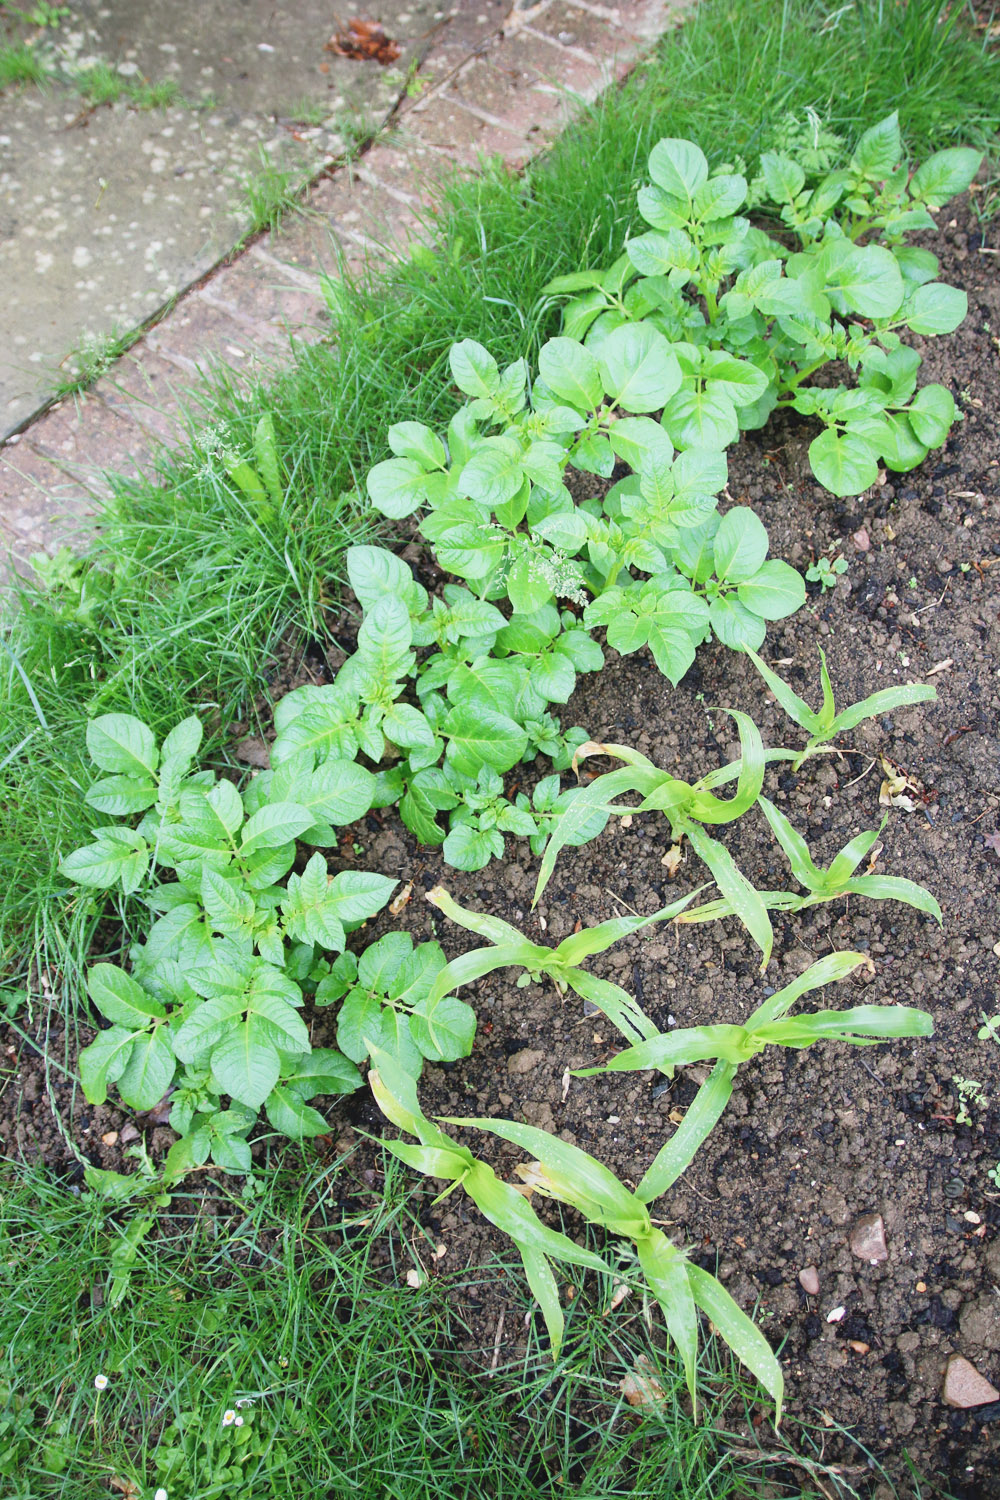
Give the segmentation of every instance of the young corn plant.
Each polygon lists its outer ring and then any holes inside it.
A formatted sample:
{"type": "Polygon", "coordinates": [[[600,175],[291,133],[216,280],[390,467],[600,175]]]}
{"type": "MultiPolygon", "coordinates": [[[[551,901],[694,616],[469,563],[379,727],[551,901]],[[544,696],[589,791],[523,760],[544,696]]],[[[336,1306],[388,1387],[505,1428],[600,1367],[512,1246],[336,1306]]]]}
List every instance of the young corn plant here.
{"type": "Polygon", "coordinates": [[[817,713],[750,648],[747,653],[786,714],[810,736],[806,747],[792,758],[792,770],[798,770],[803,761],[837,736],[866,720],[900,707],[937,700],[937,693],[933,685],[915,684],[884,689],[837,712],[825,654],[820,646],[820,671],[823,700],[821,708],[817,713]]]}
{"type": "MultiPolygon", "coordinates": [[[[904,1005],[861,1005],[842,1010],[823,1011],[792,1017],[787,1013],[801,996],[849,974],[860,965],[871,961],[859,952],[837,952],[810,966],[802,975],[763,1002],[743,1025],[716,1024],[680,1029],[645,1039],[615,1055],[605,1066],[579,1070],[576,1076],[587,1077],[612,1072],[658,1069],[671,1077],[676,1066],[712,1060],[716,1066],[703,1088],[709,1092],[683,1142],[687,1162],[710,1131],[731,1093],[732,1080],[739,1067],[770,1045],[804,1049],[822,1040],[840,1040],[859,1045],[872,1045],[888,1039],[933,1035],[933,1019],[924,1011],[904,1005]]],[[[662,1193],[667,1185],[663,1162],[672,1163],[679,1130],[655,1161],[647,1177],[662,1193]]]]}
{"type": "MultiPolygon", "coordinates": [[[[857,877],[854,873],[864,857],[870,852],[884,830],[888,819],[884,817],[878,829],[863,832],[850,841],[835,857],[825,870],[817,867],[804,840],[785,815],[761,794],[757,802],[787,857],[794,877],[805,889],[805,895],[787,891],[758,892],[766,909],[793,912],[850,895],[864,896],[870,899],[901,901],[933,917],[940,924],[943,920],[939,904],[927,889],[906,878],[867,873],[857,877]]],[[[677,920],[683,923],[706,922],[734,914],[731,902],[723,898],[681,913],[677,920]]]]}
{"type": "Polygon", "coordinates": [[[448,1117],[445,1123],[487,1131],[534,1153],[537,1159],[516,1169],[528,1192],[551,1198],[577,1210],[592,1224],[632,1242],[646,1282],[663,1313],[667,1328],[682,1360],[694,1411],[697,1416],[696,1376],[699,1332],[698,1309],[709,1317],[716,1332],[727,1342],[735,1355],[754,1374],[776,1404],[776,1422],[780,1422],[784,1383],[781,1367],[763,1334],[713,1275],[693,1263],[651,1220],[643,1187],[632,1193],[605,1167],[581,1149],[532,1126],[498,1120],[448,1117]]]}
{"type": "Polygon", "coordinates": [[[418,1140],[418,1145],[384,1139],[383,1147],[415,1171],[450,1183],[436,1202],[461,1186],[487,1219],[511,1239],[519,1251],[531,1291],[539,1304],[548,1333],[553,1361],[558,1357],[565,1328],[558,1287],[550,1263],[555,1260],[610,1275],[612,1270],[601,1257],[577,1245],[565,1235],[542,1224],[521,1192],[501,1179],[465,1147],[458,1144],[424,1116],[417,1099],[415,1079],[388,1054],[369,1042],[367,1047],[373,1064],[367,1077],[376,1103],[389,1121],[418,1140]]]}
{"type": "Polygon", "coordinates": [[[597,811],[619,814],[659,810],[667,817],[675,843],[685,836],[708,868],[728,903],[762,952],[762,970],[769,960],[773,943],[773,933],[765,902],[738,868],[726,848],[706,833],[703,825],[721,825],[738,819],[754,805],[761,793],[766,761],[789,758],[790,751],[765,752],[759,731],[746,714],[731,711],[740,735],[741,759],[691,784],[657,768],[648,758],[625,746],[589,742],[578,750],[574,765],[587,755],[607,755],[626,762],[622,768],[603,774],[581,789],[556,828],[546,848],[534,896],[536,905],[550,878],[559,853],[577,823],[597,811]],[[709,788],[733,779],[738,782],[732,798],[718,799],[709,788]],[[637,793],[644,799],[635,807],[624,807],[614,799],[629,793],[637,793]]]}
{"type": "Polygon", "coordinates": [[[440,885],[428,892],[426,899],[453,922],[487,939],[492,946],[473,950],[450,961],[438,974],[424,1004],[428,1025],[436,1024],[438,1012],[452,990],[504,967],[521,967],[524,971],[516,982],[519,988],[548,977],[563,995],[568,988],[596,1006],[633,1042],[656,1034],[656,1029],[625,990],[580,968],[585,959],[602,952],[626,936],[656,922],[674,920],[698,892],[691,893],[649,917],[633,916],[608,920],[569,936],[554,948],[533,943],[501,919],[469,911],[457,904],[440,885]]]}

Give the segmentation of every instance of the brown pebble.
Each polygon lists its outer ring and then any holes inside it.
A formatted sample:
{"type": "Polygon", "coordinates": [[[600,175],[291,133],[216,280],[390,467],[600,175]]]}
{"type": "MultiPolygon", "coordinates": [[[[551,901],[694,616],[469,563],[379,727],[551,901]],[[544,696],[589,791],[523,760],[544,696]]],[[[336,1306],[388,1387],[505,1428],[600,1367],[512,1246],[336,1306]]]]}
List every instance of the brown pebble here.
{"type": "Polygon", "coordinates": [[[120,1133],[120,1142],[124,1145],[136,1140],[139,1138],[140,1133],[134,1124],[128,1122],[123,1127],[120,1133]]]}
{"type": "Polygon", "coordinates": [[[943,1391],[943,1401],[952,1407],[963,1409],[989,1404],[1000,1399],[1000,1392],[962,1355],[953,1355],[946,1366],[943,1391]]]}
{"type": "Polygon", "coordinates": [[[798,1277],[799,1282],[804,1291],[811,1296],[818,1296],[820,1288],[819,1276],[816,1267],[810,1265],[800,1270],[798,1277]]]}
{"type": "Polygon", "coordinates": [[[862,552],[867,552],[870,548],[870,539],[866,528],[862,527],[852,535],[852,539],[857,549],[862,552]]]}
{"type": "Polygon", "coordinates": [[[870,1350],[870,1344],[859,1340],[848,1340],[849,1346],[852,1350],[860,1355],[867,1354],[870,1350]]]}
{"type": "Polygon", "coordinates": [[[867,1214],[858,1219],[851,1230],[849,1243],[852,1251],[856,1256],[871,1263],[879,1263],[888,1259],[884,1222],[880,1214],[867,1214]]]}
{"type": "Polygon", "coordinates": [[[112,1130],[103,1134],[101,1138],[103,1144],[107,1146],[113,1146],[118,1142],[119,1136],[117,1131],[112,1130]]]}
{"type": "Polygon", "coordinates": [[[515,1075],[527,1073],[534,1070],[544,1059],[545,1053],[539,1050],[526,1048],[520,1050],[509,1057],[507,1062],[508,1072],[515,1075]]]}

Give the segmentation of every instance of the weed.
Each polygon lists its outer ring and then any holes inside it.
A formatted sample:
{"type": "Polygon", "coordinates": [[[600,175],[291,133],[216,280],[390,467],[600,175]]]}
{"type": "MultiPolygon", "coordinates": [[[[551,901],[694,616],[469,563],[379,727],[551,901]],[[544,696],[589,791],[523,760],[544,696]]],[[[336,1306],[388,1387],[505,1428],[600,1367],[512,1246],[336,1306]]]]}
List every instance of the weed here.
{"type": "Polygon", "coordinates": [[[839,577],[845,574],[848,569],[847,559],[840,555],[832,558],[823,553],[807,568],[805,576],[808,582],[819,582],[823,593],[834,588],[839,577]]]}
{"type": "Polygon", "coordinates": [[[52,76],[52,69],[30,44],[19,42],[0,42],[0,90],[10,87],[25,84],[41,84],[52,76]]]}
{"type": "Polygon", "coordinates": [[[123,75],[116,68],[104,61],[99,61],[88,68],[74,73],[72,81],[74,87],[88,105],[95,108],[123,101],[136,109],[145,111],[165,108],[179,101],[179,86],[175,80],[164,80],[155,83],[143,78],[123,75]]]}
{"type": "Polygon", "coordinates": [[[301,195],[305,184],[300,170],[279,167],[271,161],[264,146],[259,146],[258,151],[260,165],[257,170],[243,179],[243,208],[249,220],[248,234],[277,229],[288,214],[299,209],[301,195]]]}

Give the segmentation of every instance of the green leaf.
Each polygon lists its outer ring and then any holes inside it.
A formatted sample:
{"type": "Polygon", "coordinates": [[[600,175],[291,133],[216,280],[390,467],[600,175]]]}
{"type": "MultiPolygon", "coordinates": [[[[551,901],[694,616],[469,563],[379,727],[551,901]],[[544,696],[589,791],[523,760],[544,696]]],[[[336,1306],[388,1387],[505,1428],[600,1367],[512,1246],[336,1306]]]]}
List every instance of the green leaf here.
{"type": "Polygon", "coordinates": [[[908,327],[917,334],[932,336],[952,333],[964,320],[968,311],[968,299],[965,291],[939,282],[933,282],[918,287],[904,309],[902,316],[908,327]]]}
{"type": "Polygon", "coordinates": [[[398,1066],[414,1078],[418,1078],[422,1070],[423,1057],[413,1038],[410,1016],[385,1006],[380,1013],[377,1032],[366,1036],[370,1051],[372,1047],[392,1058],[398,1066]]]}
{"type": "Polygon", "coordinates": [[[793,875],[809,891],[817,890],[822,885],[823,877],[813,861],[806,842],[782,812],[762,794],[758,799],[758,803],[789,862],[793,875]]]}
{"type": "Polygon", "coordinates": [[[307,1104],[299,1093],[278,1083],[264,1101],[267,1117],[273,1128],[281,1134],[295,1140],[300,1140],[325,1134],[329,1128],[328,1123],[318,1111],[307,1104]]]}
{"type": "Polygon", "coordinates": [[[358,634],[358,657],[378,675],[391,678],[400,675],[400,669],[409,664],[413,629],[408,610],[402,599],[386,594],[376,601],[366,614],[358,634]]]}
{"type": "Polygon", "coordinates": [[[622,417],[609,428],[608,439],[614,454],[640,474],[652,458],[669,465],[673,457],[673,446],[662,425],[648,416],[622,417]]]}
{"type": "Polygon", "coordinates": [[[334,1048],[315,1048],[309,1052],[301,1055],[292,1066],[284,1065],[282,1072],[282,1084],[286,1085],[307,1099],[319,1094],[343,1094],[353,1092],[362,1085],[361,1075],[353,1063],[334,1048]]]}
{"type": "Polygon", "coordinates": [[[142,721],[132,715],[115,713],[101,716],[88,723],[86,733],[87,748],[93,761],[102,769],[110,772],[147,779],[154,777],[159,761],[153,733],[142,721]]]}
{"type": "Polygon", "coordinates": [[[686,1170],[700,1145],[705,1141],[722,1114],[732,1094],[732,1085],[737,1069],[735,1064],[720,1060],[715,1065],[708,1079],[701,1085],[693,1102],[688,1106],[681,1125],[661,1149],[638,1185],[635,1196],[647,1204],[663,1195],[686,1170]]]}
{"type": "Polygon", "coordinates": [[[577,340],[557,336],[545,343],[539,353],[539,370],[541,378],[552,393],[573,408],[582,412],[589,412],[601,404],[603,393],[600,370],[594,356],[577,340]]]}
{"type": "Polygon", "coordinates": [[[710,605],[710,623],[717,638],[725,645],[734,650],[759,648],[766,636],[766,628],[763,620],[745,606],[739,599],[731,596],[713,598],[710,605]]]}
{"type": "MultiPolygon", "coordinates": [[[[447,453],[443,442],[430,428],[416,421],[406,421],[390,425],[387,436],[390,448],[397,457],[415,459],[425,470],[443,468],[447,465],[447,453]]],[[[380,551],[384,549],[348,549],[348,567],[352,585],[357,593],[353,577],[350,572],[350,552],[355,550],[380,551]]],[[[358,595],[360,601],[365,608],[365,601],[358,595]]]]}
{"type": "Polygon", "coordinates": [[[447,757],[457,770],[474,777],[485,764],[501,774],[519,762],[527,746],[527,735],[523,728],[506,715],[485,708],[460,706],[450,710],[441,729],[448,738],[447,757]]]}
{"type": "Polygon", "coordinates": [[[448,864],[463,871],[474,872],[485,867],[492,857],[502,858],[505,846],[502,834],[495,828],[481,830],[476,823],[462,821],[453,824],[443,842],[442,853],[448,864]]]}
{"type": "Polygon", "coordinates": [[[765,561],[752,577],[738,585],[737,594],[738,601],[754,614],[765,620],[772,621],[785,618],[803,606],[805,599],[805,583],[800,572],[778,558],[765,561]]]}
{"type": "Polygon", "coordinates": [[[163,741],[161,749],[161,761],[165,762],[176,759],[190,762],[197,753],[202,741],[203,733],[202,723],[197,715],[190,715],[181,721],[171,730],[163,741]]]}
{"type": "Polygon", "coordinates": [[[377,463],[366,477],[366,489],[373,506],[388,518],[396,520],[410,516],[429,496],[429,479],[421,465],[411,458],[394,458],[377,463]]]}
{"type": "Polygon", "coordinates": [[[665,406],[663,414],[664,427],[677,447],[686,449],[693,447],[722,450],[735,442],[739,434],[739,426],[735,407],[727,395],[709,388],[701,389],[685,387],[674,394],[665,406]]]}
{"type": "Polygon", "coordinates": [[[692,1403],[693,1414],[697,1417],[697,1385],[698,1319],[687,1271],[687,1260],[661,1231],[655,1231],[638,1243],[638,1258],[646,1280],[664,1315],[669,1333],[680,1354],[692,1403]]]}
{"type": "MultiPolygon", "coordinates": [[[[349,581],[363,611],[368,612],[382,596],[391,595],[422,609],[426,603],[426,593],[416,581],[408,564],[387,549],[374,546],[354,546],[347,549],[346,558],[349,581]]],[[[405,423],[400,425],[406,427],[421,425],[405,423]]],[[[396,429],[390,427],[390,441],[396,429]]]]}
{"type": "Polygon", "coordinates": [[[426,1000],[419,1003],[410,1015],[410,1029],[414,1040],[421,1053],[432,1062],[451,1061],[470,1055],[476,1030],[476,1014],[469,1005],[453,997],[446,996],[432,1008],[428,1008],[426,1000]]]}
{"type": "Polygon", "coordinates": [[[261,850],[277,848],[297,838],[313,824],[315,818],[309,809],[292,802],[278,802],[264,806],[248,820],[243,830],[240,847],[245,856],[261,850]]]}
{"type": "Polygon", "coordinates": [[[666,138],[660,140],[652,149],[649,160],[649,171],[654,182],[668,193],[683,199],[691,200],[708,177],[708,162],[702,150],[691,141],[675,138],[666,138]]]}
{"type": "Polygon", "coordinates": [[[118,1091],[129,1106],[140,1111],[151,1110],[163,1097],[173,1079],[176,1066],[176,1059],[164,1027],[137,1037],[129,1055],[127,1064],[118,1080],[118,1091]]]}
{"type": "Polygon", "coordinates": [[[941,207],[952,197],[967,190],[971,184],[983,159],[983,154],[969,147],[954,147],[937,152],[926,160],[915,172],[910,182],[911,197],[932,207],[941,207]]]}
{"type": "Polygon", "coordinates": [[[781,204],[790,203],[802,190],[805,184],[805,173],[800,165],[788,157],[772,152],[764,152],[760,159],[760,168],[766,184],[769,195],[774,202],[781,204]]]}
{"type": "Polygon", "coordinates": [[[599,365],[605,390],[624,410],[633,413],[649,412],[662,408],[681,384],[680,367],[667,339],[649,324],[626,324],[610,333],[600,346],[599,365]]]}
{"type": "Polygon", "coordinates": [[[937,700],[937,690],[930,685],[915,684],[882,690],[838,713],[827,726],[826,739],[855,727],[865,719],[877,717],[898,707],[909,706],[917,703],[937,700]]]}
{"type": "Polygon", "coordinates": [[[250,930],[255,911],[253,898],[243,885],[239,878],[231,879],[205,865],[202,871],[200,890],[203,905],[214,930],[224,934],[235,936],[250,930]]]}
{"type": "Polygon", "coordinates": [[[766,1339],[714,1276],[689,1261],[687,1268],[688,1276],[694,1298],[737,1357],[757,1378],[776,1403],[776,1421],[780,1420],[784,1386],[781,1368],[766,1339]]]}
{"type": "Polygon", "coordinates": [[[768,540],[766,528],[753,511],[747,506],[735,506],[723,516],[716,534],[714,546],[715,572],[720,581],[739,583],[750,579],[759,572],[767,556],[768,540]]]}
{"type": "Polygon", "coordinates": [[[901,143],[897,111],[893,111],[889,116],[866,131],[860,139],[851,159],[851,165],[871,181],[883,181],[891,175],[901,158],[901,143]]]}
{"type": "Polygon", "coordinates": [[[345,999],[337,1018],[337,1044],[346,1057],[355,1063],[362,1063],[369,1053],[364,1038],[378,1038],[381,1030],[382,999],[359,987],[352,990],[345,999]]]}
{"type": "Polygon", "coordinates": [[[728,218],[735,214],[745,201],[747,193],[747,183],[745,178],[738,174],[721,173],[713,176],[696,190],[693,201],[694,214],[702,223],[728,218]]]}
{"type": "Polygon", "coordinates": [[[769,960],[773,944],[773,932],[768,912],[759,894],[737,867],[728,851],[694,823],[689,823],[685,829],[691,845],[709,868],[721,892],[730,902],[736,915],[762,952],[761,970],[765,969],[769,960]]]}
{"type": "Polygon", "coordinates": [[[834,951],[811,965],[801,974],[761,1004],[748,1019],[745,1030],[752,1034],[786,1014],[802,996],[826,985],[845,979],[860,965],[867,962],[863,953],[851,951],[834,951]]]}
{"type": "Polygon", "coordinates": [[[543,1254],[515,1241],[518,1245],[529,1287],[540,1308],[549,1338],[552,1361],[558,1360],[564,1333],[564,1317],[558,1289],[553,1273],[543,1254]]]}
{"type": "Polygon", "coordinates": [[[870,243],[864,246],[853,246],[843,258],[827,282],[826,293],[838,293],[847,309],[872,319],[885,319],[893,317],[899,310],[904,299],[905,289],[899,266],[890,249],[870,243]]]}
{"type": "Polygon", "coordinates": [[[337,827],[355,822],[370,810],[374,802],[376,784],[374,775],[362,766],[347,760],[331,758],[315,771],[297,792],[293,800],[311,812],[315,819],[322,819],[337,827]]]}
{"type": "Polygon", "coordinates": [[[280,1070],[280,1061],[277,1047],[264,1034],[265,1023],[258,1018],[252,1017],[236,1026],[212,1049],[211,1060],[212,1074],[220,1089],[239,1102],[256,1109],[262,1105],[278,1081],[280,1070]]]}
{"type": "Polygon", "coordinates": [[[493,399],[501,382],[497,362],[482,345],[472,339],[466,339],[451,346],[449,357],[450,366],[454,382],[464,394],[476,398],[493,399]]]}
{"type": "Polygon", "coordinates": [[[345,922],[356,923],[368,920],[382,910],[399,883],[397,879],[374,872],[355,870],[347,870],[337,873],[332,882],[330,888],[338,916],[345,922]]]}
{"type": "Polygon", "coordinates": [[[829,427],[809,444],[809,456],[812,469],[820,483],[838,497],[858,495],[875,483],[878,476],[877,452],[868,441],[850,432],[840,433],[829,427]]]}
{"type": "Polygon", "coordinates": [[[251,1149],[247,1141],[232,1135],[216,1135],[211,1142],[211,1158],[215,1164],[228,1173],[239,1175],[248,1175],[252,1170],[252,1158],[251,1149]]]}
{"type": "Polygon", "coordinates": [[[108,888],[120,881],[125,894],[130,894],[137,890],[148,869],[149,855],[145,840],[128,829],[101,830],[99,841],[71,852],[60,861],[60,872],[81,885],[102,889],[108,888]]]}
{"type": "Polygon", "coordinates": [[[80,1076],[86,1098],[91,1104],[100,1105],[106,1101],[108,1084],[116,1082],[123,1072],[128,1062],[131,1049],[136,1039],[135,1031],[113,1024],[110,1028],[100,1031],[93,1042],[79,1053],[80,1076]]]}
{"type": "Polygon", "coordinates": [[[462,494],[494,510],[516,497],[523,486],[522,454],[519,444],[513,439],[499,437],[487,440],[475,452],[461,471],[459,482],[462,494]]]}
{"type": "Polygon", "coordinates": [[[125,816],[144,811],[157,801],[158,789],[154,782],[131,776],[120,775],[102,779],[94,783],[85,794],[85,802],[101,813],[110,816],[125,816]]]}
{"type": "Polygon", "coordinates": [[[943,919],[939,904],[930,892],[918,884],[905,878],[872,874],[848,880],[843,887],[844,892],[879,900],[898,900],[932,916],[942,925],[943,919]]]}
{"type": "Polygon", "coordinates": [[[117,966],[105,962],[93,966],[87,974],[87,988],[91,999],[103,1016],[113,1023],[134,1029],[146,1027],[151,1019],[163,1019],[167,1013],[161,1003],[145,992],[137,982],[117,966]]]}
{"type": "Polygon", "coordinates": [[[906,413],[916,438],[927,448],[937,447],[944,443],[955,419],[956,406],[951,394],[943,385],[933,384],[922,388],[912,401],[906,413]]]}

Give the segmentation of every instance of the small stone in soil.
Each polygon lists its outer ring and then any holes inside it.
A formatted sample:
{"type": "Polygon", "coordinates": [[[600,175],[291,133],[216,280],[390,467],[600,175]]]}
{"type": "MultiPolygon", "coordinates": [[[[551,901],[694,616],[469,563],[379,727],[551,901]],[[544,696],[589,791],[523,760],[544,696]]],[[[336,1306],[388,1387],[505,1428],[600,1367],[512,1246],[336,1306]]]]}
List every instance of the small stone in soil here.
{"type": "Polygon", "coordinates": [[[819,1294],[820,1286],[817,1269],[813,1266],[807,1266],[800,1271],[798,1277],[800,1285],[808,1295],[815,1296],[819,1294]]]}
{"type": "Polygon", "coordinates": [[[945,1371],[943,1401],[954,1408],[965,1409],[985,1405],[1000,1399],[1000,1392],[978,1372],[971,1362],[960,1355],[953,1355],[949,1360],[945,1371]]]}
{"type": "Polygon", "coordinates": [[[138,1139],[140,1133],[136,1127],[130,1122],[124,1125],[120,1134],[120,1140],[123,1145],[129,1143],[138,1139]]]}
{"type": "Polygon", "coordinates": [[[103,1144],[107,1146],[113,1146],[117,1143],[119,1136],[117,1131],[112,1130],[103,1134],[101,1138],[103,1144]]]}
{"type": "Polygon", "coordinates": [[[857,1220],[850,1234],[850,1247],[855,1256],[875,1264],[885,1261],[888,1257],[884,1223],[880,1214],[867,1214],[857,1220]]]}
{"type": "Polygon", "coordinates": [[[539,1050],[527,1048],[510,1055],[507,1065],[510,1074],[525,1074],[535,1069],[544,1059],[545,1054],[539,1050]]]}

